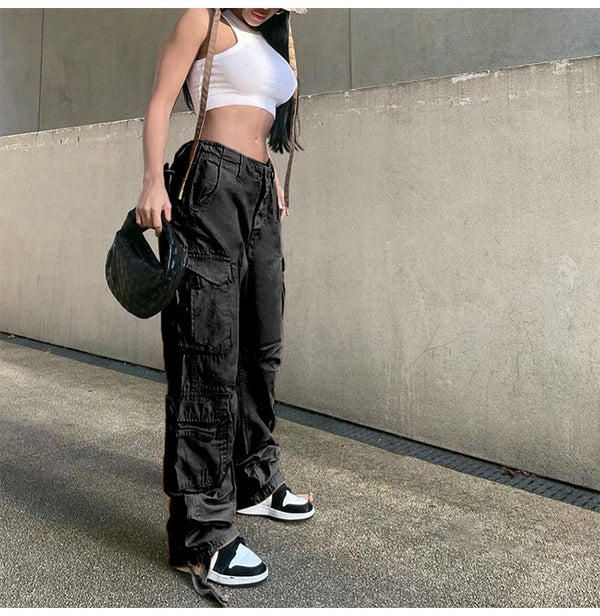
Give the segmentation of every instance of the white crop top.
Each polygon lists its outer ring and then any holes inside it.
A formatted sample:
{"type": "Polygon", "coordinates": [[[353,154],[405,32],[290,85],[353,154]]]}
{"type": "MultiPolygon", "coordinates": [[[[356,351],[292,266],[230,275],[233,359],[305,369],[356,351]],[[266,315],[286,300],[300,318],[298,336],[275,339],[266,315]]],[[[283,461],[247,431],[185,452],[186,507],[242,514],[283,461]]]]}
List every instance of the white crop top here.
{"type": "MultiPolygon", "coordinates": [[[[252,29],[229,9],[225,9],[221,13],[235,33],[237,41],[233,46],[219,53],[214,53],[206,109],[235,104],[256,106],[266,109],[275,117],[277,107],[290,99],[297,87],[297,80],[290,65],[264,38],[260,32],[252,29]]],[[[193,63],[186,78],[187,85],[191,95],[196,113],[198,114],[205,60],[203,57],[193,63]]]]}

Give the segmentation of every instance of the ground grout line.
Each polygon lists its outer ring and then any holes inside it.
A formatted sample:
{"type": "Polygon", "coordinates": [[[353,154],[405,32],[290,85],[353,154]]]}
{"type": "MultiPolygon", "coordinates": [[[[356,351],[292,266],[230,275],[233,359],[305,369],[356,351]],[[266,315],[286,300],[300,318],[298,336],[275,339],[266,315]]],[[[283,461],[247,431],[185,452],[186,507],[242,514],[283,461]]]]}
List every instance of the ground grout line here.
{"type": "MultiPolygon", "coordinates": [[[[276,402],[277,416],[292,422],[321,430],[367,444],[397,454],[415,458],[460,472],[519,489],[588,510],[600,512],[600,492],[583,487],[530,473],[523,474],[513,468],[514,476],[502,472],[503,466],[484,460],[392,434],[380,430],[281,402],[276,402]]],[[[166,383],[165,375],[163,371],[138,365],[3,332],[0,332],[0,340],[37,350],[49,352],[53,354],[150,380],[166,383]]]]}

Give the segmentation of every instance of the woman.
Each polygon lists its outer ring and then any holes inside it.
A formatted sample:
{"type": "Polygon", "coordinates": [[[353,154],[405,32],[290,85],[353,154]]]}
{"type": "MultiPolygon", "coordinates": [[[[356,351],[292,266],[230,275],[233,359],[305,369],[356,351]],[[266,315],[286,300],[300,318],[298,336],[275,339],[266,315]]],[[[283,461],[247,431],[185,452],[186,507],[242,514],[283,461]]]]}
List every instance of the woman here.
{"type": "MultiPolygon", "coordinates": [[[[135,218],[140,226],[160,232],[162,211],[189,255],[185,276],[171,303],[160,313],[167,388],[163,488],[170,498],[167,528],[169,564],[191,574],[197,593],[227,604],[206,579],[232,586],[258,583],[268,576],[268,566],[247,546],[234,523],[236,513],[260,515],[281,520],[306,520],[315,513],[311,494],[292,494],[280,469],[279,446],[272,433],[275,425],[274,380],[281,361],[284,295],[281,223],[286,211],[285,195],[268,153],[267,137],[274,151],[290,150],[292,104],[298,81],[287,60],[289,11],[303,13],[305,9],[223,9],[219,22],[205,118],[192,169],[184,186],[189,198],[179,201],[176,187],[167,194],[162,170],[171,112],[182,85],[187,103],[197,114],[213,9],[196,8],[185,11],[169,36],[162,51],[144,121],[144,180],[135,218]]],[[[191,141],[179,148],[172,167],[188,166],[191,141]]]]}

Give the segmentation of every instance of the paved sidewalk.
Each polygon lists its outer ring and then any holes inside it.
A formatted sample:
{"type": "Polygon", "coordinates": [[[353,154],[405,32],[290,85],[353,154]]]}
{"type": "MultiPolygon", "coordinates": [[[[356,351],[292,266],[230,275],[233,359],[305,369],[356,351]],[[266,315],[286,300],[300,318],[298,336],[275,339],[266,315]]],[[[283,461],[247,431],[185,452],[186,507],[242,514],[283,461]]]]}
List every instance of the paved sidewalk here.
{"type": "MultiPolygon", "coordinates": [[[[248,543],[268,564],[271,574],[263,584],[245,589],[218,588],[229,596],[233,607],[600,607],[600,515],[590,511],[280,419],[275,434],[282,447],[282,469],[295,492],[314,491],[318,513],[309,521],[289,524],[238,515],[237,522],[248,543]]],[[[166,498],[161,489],[164,384],[0,340],[0,607],[206,607],[211,605],[194,593],[189,576],[169,568],[166,562],[166,498]]]]}

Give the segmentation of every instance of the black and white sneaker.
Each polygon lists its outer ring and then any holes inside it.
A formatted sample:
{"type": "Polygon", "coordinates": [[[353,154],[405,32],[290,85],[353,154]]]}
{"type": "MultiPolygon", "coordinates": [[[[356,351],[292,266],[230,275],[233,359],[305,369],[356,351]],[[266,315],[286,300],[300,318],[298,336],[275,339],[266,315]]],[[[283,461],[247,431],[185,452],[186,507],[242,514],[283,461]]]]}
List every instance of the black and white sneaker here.
{"type": "Polygon", "coordinates": [[[311,501],[303,497],[293,494],[286,484],[282,484],[275,492],[266,499],[255,505],[237,510],[237,512],[246,515],[256,515],[268,517],[274,519],[287,521],[308,519],[315,514],[315,509],[311,501]]]}
{"type": "Polygon", "coordinates": [[[208,574],[208,579],[221,584],[237,586],[255,584],[267,578],[269,572],[267,566],[258,555],[246,546],[244,539],[240,534],[236,539],[217,551],[212,557],[208,574]]]}
{"type": "MultiPolygon", "coordinates": [[[[246,545],[243,536],[239,535],[234,540],[213,554],[206,578],[220,584],[232,586],[242,586],[256,584],[266,579],[269,573],[267,565],[250,549],[246,545]]],[[[187,567],[175,567],[176,569],[190,572],[187,567]]]]}

